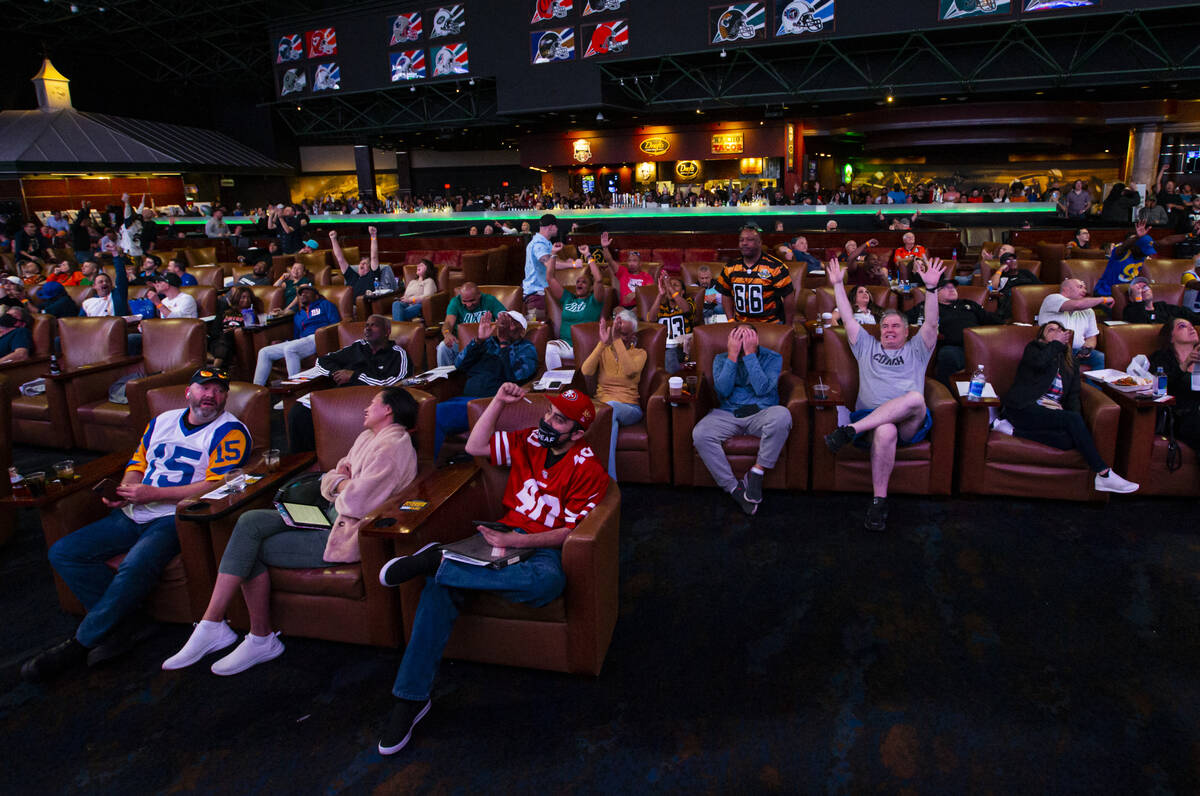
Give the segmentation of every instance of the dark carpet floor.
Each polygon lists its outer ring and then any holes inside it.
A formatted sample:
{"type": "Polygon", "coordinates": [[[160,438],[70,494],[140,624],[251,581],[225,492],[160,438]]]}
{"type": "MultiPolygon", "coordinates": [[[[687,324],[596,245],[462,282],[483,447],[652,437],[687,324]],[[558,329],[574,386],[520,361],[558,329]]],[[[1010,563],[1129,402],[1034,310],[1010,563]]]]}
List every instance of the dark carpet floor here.
{"type": "MultiPolygon", "coordinates": [[[[0,551],[0,736],[2,793],[663,792],[1188,793],[1200,784],[1200,681],[1197,677],[1200,567],[1195,501],[1116,499],[1109,508],[1014,500],[895,498],[889,532],[875,536],[860,529],[865,497],[770,493],[758,516],[748,519],[716,491],[629,486],[623,489],[620,619],[599,679],[455,662],[444,663],[430,713],[405,751],[386,759],[374,751],[400,652],[287,637],[283,657],[231,678],[214,677],[204,665],[168,674],[158,666],[184,642],[191,628],[169,626],[120,661],[43,688],[19,681],[20,661],[72,632],[75,620],[59,611],[35,514],[22,514],[19,535],[0,551]]],[[[18,451],[25,462],[53,454],[18,451]]]]}

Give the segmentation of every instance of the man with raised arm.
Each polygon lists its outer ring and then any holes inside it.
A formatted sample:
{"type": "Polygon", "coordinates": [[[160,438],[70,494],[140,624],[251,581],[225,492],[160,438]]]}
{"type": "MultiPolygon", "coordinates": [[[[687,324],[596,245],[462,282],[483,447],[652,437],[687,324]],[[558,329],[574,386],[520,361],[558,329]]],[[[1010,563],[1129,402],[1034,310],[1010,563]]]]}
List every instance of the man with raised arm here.
{"type": "Polygon", "coordinates": [[[390,266],[380,266],[377,233],[376,227],[372,226],[368,228],[370,239],[369,256],[361,257],[357,265],[353,266],[347,261],[336,231],[330,231],[329,235],[333,255],[343,274],[346,284],[351,286],[356,298],[374,289],[377,280],[381,290],[395,290],[398,286],[397,280],[390,266]]]}
{"type": "Polygon", "coordinates": [[[518,431],[496,431],[496,422],[506,406],[523,399],[526,391],[507,381],[499,389],[472,429],[465,450],[473,456],[488,456],[494,466],[510,468],[502,500],[505,512],[500,522],[512,530],[500,531],[477,525],[476,529],[492,546],[506,548],[537,548],[531,557],[498,570],[443,559],[439,544],[429,543],[412,555],[391,559],[381,568],[378,578],[384,586],[397,586],[416,577],[426,578],[409,639],[392,691],[395,701],[389,721],[381,736],[377,750],[385,756],[398,752],[409,742],[414,726],[429,712],[431,691],[443,652],[465,596],[478,591],[496,592],[508,600],[542,607],[559,597],[566,583],[560,551],[572,531],[604,499],[610,480],[583,438],[597,415],[592,400],[573,388],[549,396],[550,406],[537,427],[518,431]]]}
{"type": "Polygon", "coordinates": [[[880,321],[880,339],[876,339],[856,321],[843,285],[844,271],[837,259],[831,259],[827,273],[859,372],[859,388],[856,407],[850,416],[850,424],[839,427],[825,437],[825,443],[834,454],[848,443],[870,440],[873,498],[864,523],[866,530],[881,531],[886,528],[888,487],[898,445],[916,444],[926,438],[932,425],[932,416],[925,404],[924,385],[926,367],[937,343],[939,308],[936,286],[946,270],[941,260],[934,257],[920,274],[926,286],[923,323],[916,337],[908,340],[908,322],[898,310],[886,310],[880,321]]]}

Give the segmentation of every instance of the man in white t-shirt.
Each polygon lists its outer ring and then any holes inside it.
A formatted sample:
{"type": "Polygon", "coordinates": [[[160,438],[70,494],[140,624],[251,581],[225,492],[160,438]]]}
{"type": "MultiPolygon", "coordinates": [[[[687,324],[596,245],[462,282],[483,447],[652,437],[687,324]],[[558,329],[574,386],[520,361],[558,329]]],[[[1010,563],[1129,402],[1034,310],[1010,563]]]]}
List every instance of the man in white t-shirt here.
{"type": "Polygon", "coordinates": [[[1077,363],[1087,366],[1091,369],[1102,369],[1105,365],[1104,353],[1095,350],[1099,332],[1093,308],[1097,306],[1110,306],[1114,302],[1108,297],[1087,297],[1087,285],[1080,279],[1068,278],[1063,280],[1059,292],[1046,297],[1040,307],[1037,319],[1041,326],[1053,320],[1072,333],[1072,347],[1077,363]]]}
{"type": "Polygon", "coordinates": [[[98,273],[95,278],[93,287],[96,295],[86,299],[82,303],[83,314],[89,317],[107,317],[115,315],[114,307],[113,284],[112,279],[107,273],[98,273]]]}
{"type": "Polygon", "coordinates": [[[198,318],[198,307],[194,298],[190,295],[181,291],[181,281],[178,275],[168,272],[156,274],[152,277],[151,284],[152,290],[147,292],[147,297],[155,304],[160,318],[198,318]]]}

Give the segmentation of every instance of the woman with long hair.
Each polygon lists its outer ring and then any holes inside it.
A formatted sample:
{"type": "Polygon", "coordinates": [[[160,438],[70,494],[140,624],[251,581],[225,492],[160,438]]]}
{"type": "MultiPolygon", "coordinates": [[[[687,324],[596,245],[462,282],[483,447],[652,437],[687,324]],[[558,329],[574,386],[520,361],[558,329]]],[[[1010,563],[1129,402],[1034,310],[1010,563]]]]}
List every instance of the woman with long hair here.
{"type": "Polygon", "coordinates": [[[1026,346],[1013,383],[1003,399],[1003,415],[1013,425],[1014,435],[1063,450],[1078,449],[1095,473],[1094,487],[1097,491],[1128,493],[1136,491],[1140,486],[1123,478],[1113,471],[1100,455],[1081,413],[1080,394],[1081,387],[1080,374],[1071,352],[1071,332],[1054,320],[1040,326],[1037,338],[1026,346]]]}
{"type": "Polygon", "coordinates": [[[1172,410],[1174,417],[1174,435],[1200,454],[1200,393],[1193,388],[1195,373],[1200,371],[1196,364],[1200,361],[1200,335],[1193,324],[1185,318],[1174,318],[1162,326],[1159,335],[1159,349],[1149,357],[1152,368],[1162,368],[1168,379],[1167,392],[1176,399],[1172,410]]]}

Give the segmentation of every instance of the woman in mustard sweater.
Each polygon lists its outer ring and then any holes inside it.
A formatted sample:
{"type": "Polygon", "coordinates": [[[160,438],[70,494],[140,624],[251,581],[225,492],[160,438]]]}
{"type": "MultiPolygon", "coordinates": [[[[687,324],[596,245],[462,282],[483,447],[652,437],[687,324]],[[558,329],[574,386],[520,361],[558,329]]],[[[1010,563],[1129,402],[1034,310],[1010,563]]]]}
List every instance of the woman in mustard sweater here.
{"type": "Polygon", "coordinates": [[[213,674],[232,675],[281,655],[285,647],[271,630],[269,566],[304,568],[360,561],[358,529],[365,516],[412,481],[417,472],[417,457],[409,432],[417,423],[417,403],[404,388],[388,387],[376,394],[364,412],[364,429],[335,469],[321,476],[321,492],[336,513],[331,530],[294,529],[286,524],[276,510],[247,510],[239,518],[221,560],[212,596],[203,618],[181,650],[162,664],[164,671],[188,667],[208,653],[231,646],[238,636],[224,621],[227,605],[240,588],[250,614],[250,632],[234,651],[212,664],[213,674]]]}
{"type": "Polygon", "coordinates": [[[591,376],[599,371],[596,399],[611,405],[613,412],[608,469],[610,477],[616,480],[616,451],[619,426],[638,423],[643,417],[638,387],[647,358],[647,352],[637,348],[637,319],[631,310],[618,309],[611,325],[602,317],[599,322],[599,342],[581,366],[584,375],[591,376]]]}

